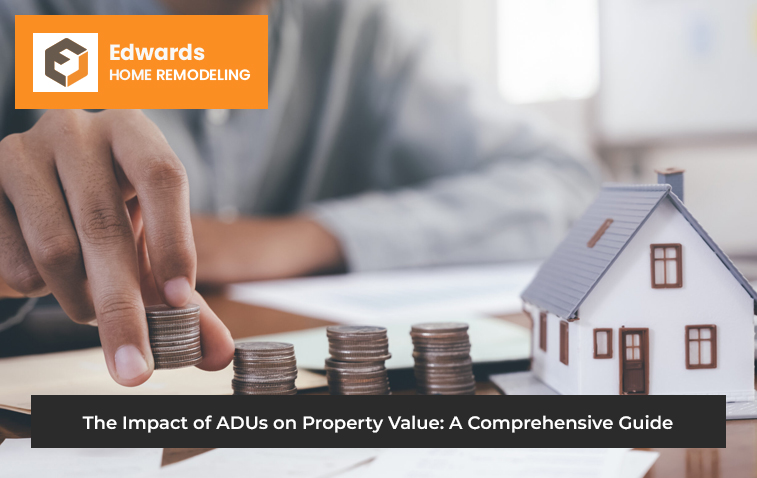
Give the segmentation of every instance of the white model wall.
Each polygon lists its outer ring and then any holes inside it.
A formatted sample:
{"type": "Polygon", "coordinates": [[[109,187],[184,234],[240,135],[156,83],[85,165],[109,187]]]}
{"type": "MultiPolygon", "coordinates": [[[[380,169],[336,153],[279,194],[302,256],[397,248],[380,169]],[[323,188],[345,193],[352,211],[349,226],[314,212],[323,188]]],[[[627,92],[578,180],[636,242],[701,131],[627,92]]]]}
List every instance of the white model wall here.
{"type": "Polygon", "coordinates": [[[587,345],[581,351],[582,370],[578,394],[619,394],[619,327],[649,328],[649,374],[651,394],[728,394],[728,399],[751,399],[754,395],[754,361],[753,300],[670,201],[666,198],[637,233],[580,307],[579,312],[580,343],[587,345]],[[683,273],[683,287],[675,289],[655,289],[651,288],[650,245],[656,243],[682,243],[683,273]],[[685,369],[685,325],[715,324],[717,328],[717,369],[685,369]],[[593,328],[613,328],[613,359],[593,359],[593,328]]]}
{"type": "Polygon", "coordinates": [[[532,345],[532,362],[531,367],[533,372],[552,388],[562,394],[580,394],[579,388],[580,378],[580,343],[582,339],[580,335],[580,328],[576,322],[569,323],[569,364],[565,365],[559,360],[560,346],[560,323],[564,320],[552,314],[547,314],[547,352],[542,351],[539,342],[539,329],[540,325],[539,312],[534,307],[534,312],[531,313],[533,322],[532,345]]]}

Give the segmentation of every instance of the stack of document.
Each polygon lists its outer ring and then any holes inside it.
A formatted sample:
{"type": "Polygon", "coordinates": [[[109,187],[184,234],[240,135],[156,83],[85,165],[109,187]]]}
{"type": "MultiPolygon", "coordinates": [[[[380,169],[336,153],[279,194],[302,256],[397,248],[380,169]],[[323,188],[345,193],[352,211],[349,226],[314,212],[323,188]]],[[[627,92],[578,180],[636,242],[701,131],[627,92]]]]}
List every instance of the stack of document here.
{"type": "Polygon", "coordinates": [[[384,478],[388,476],[396,478],[457,478],[465,476],[474,476],[478,478],[500,478],[504,476],[538,478],[642,478],[660,454],[653,452],[630,451],[626,449],[495,449],[395,449],[383,451],[372,463],[339,475],[343,478],[384,478]]]}
{"type": "Polygon", "coordinates": [[[316,318],[351,324],[386,324],[394,321],[412,319],[434,320],[452,314],[506,314],[521,311],[520,295],[535,275],[538,267],[537,263],[506,264],[385,271],[249,283],[230,286],[229,297],[233,300],[276,309],[316,318]]]}
{"type": "Polygon", "coordinates": [[[407,478],[457,478],[471,476],[482,478],[507,476],[537,478],[642,478],[660,455],[654,452],[632,451],[625,449],[496,449],[257,449],[253,450],[235,449],[215,450],[167,467],[147,476],[161,478],[188,478],[212,476],[236,476],[243,470],[253,469],[256,477],[320,478],[328,477],[351,478],[384,478],[388,477],[407,478]]]}
{"type": "Polygon", "coordinates": [[[531,478],[642,478],[658,457],[659,453],[621,449],[254,449],[219,449],[210,451],[171,465],[160,467],[162,449],[31,449],[31,439],[15,439],[0,443],[0,460],[4,476],[68,476],[80,478],[107,476],[116,478],[130,476],[149,478],[204,478],[210,476],[240,476],[304,478],[338,477],[343,478],[385,478],[389,476],[401,478],[458,478],[462,476],[475,476],[479,478],[510,476],[523,476],[531,478]]]}
{"type": "Polygon", "coordinates": [[[146,448],[119,449],[65,448],[47,449],[31,448],[31,439],[8,439],[0,443],[0,477],[53,477],[100,478],[106,476],[110,478],[133,477],[155,472],[160,469],[162,458],[162,449],[146,448]]]}

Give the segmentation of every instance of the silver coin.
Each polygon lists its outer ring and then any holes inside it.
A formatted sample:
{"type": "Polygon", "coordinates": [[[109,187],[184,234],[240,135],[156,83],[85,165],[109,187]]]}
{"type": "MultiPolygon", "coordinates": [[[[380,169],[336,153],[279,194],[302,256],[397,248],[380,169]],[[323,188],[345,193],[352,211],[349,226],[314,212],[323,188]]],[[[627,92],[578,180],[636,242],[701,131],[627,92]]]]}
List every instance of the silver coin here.
{"type": "Polygon", "coordinates": [[[283,374],[264,374],[246,373],[234,372],[234,379],[239,381],[246,382],[262,383],[267,382],[273,383],[278,382],[295,380],[297,376],[297,371],[283,374]]]}
{"type": "Polygon", "coordinates": [[[470,379],[465,380],[455,380],[442,382],[430,381],[417,381],[416,383],[419,389],[434,390],[451,390],[466,389],[475,386],[475,381],[470,379]]]}
{"type": "Polygon", "coordinates": [[[449,337],[439,336],[429,336],[427,337],[411,336],[414,345],[434,345],[445,346],[457,344],[470,344],[470,338],[467,334],[460,336],[453,336],[449,337]]]}
{"type": "Polygon", "coordinates": [[[335,394],[365,393],[371,393],[378,394],[386,392],[389,388],[387,383],[374,386],[350,386],[352,387],[344,386],[338,386],[334,384],[329,384],[329,389],[330,393],[335,394]]]}
{"type": "Polygon", "coordinates": [[[327,379],[331,380],[344,381],[348,382],[352,381],[375,380],[382,380],[387,378],[387,374],[386,371],[378,372],[372,372],[364,374],[342,374],[334,373],[329,371],[327,374],[327,379]]]}
{"type": "Polygon", "coordinates": [[[187,333],[157,334],[151,334],[150,338],[151,344],[158,344],[170,342],[173,343],[188,343],[192,341],[201,342],[201,336],[199,331],[195,332],[187,333]]]}
{"type": "Polygon", "coordinates": [[[423,368],[450,368],[466,366],[472,366],[472,360],[469,356],[463,359],[450,362],[437,362],[415,361],[415,366],[423,368]]]}
{"type": "Polygon", "coordinates": [[[166,322],[161,324],[149,323],[147,324],[147,328],[152,332],[162,333],[168,330],[174,329],[179,330],[191,329],[196,327],[199,328],[200,326],[200,320],[193,320],[195,321],[179,322],[166,322]]]}
{"type": "Polygon", "coordinates": [[[279,392],[288,391],[296,388],[294,381],[283,382],[279,384],[251,384],[232,380],[232,387],[234,390],[245,391],[272,392],[279,392]]]}
{"type": "Polygon", "coordinates": [[[156,336],[150,338],[151,345],[162,345],[168,343],[175,343],[179,344],[190,343],[194,341],[201,344],[201,338],[198,332],[192,334],[177,334],[156,336]]]}
{"type": "Polygon", "coordinates": [[[294,348],[292,344],[279,342],[258,342],[252,341],[250,342],[244,342],[236,344],[235,350],[244,353],[259,354],[273,354],[290,353],[294,351],[294,348]]]}
{"type": "Polygon", "coordinates": [[[359,363],[339,361],[331,358],[326,358],[325,363],[326,367],[337,369],[353,370],[360,369],[368,369],[378,367],[384,368],[384,361],[381,360],[367,361],[359,363]]]}
{"type": "Polygon", "coordinates": [[[296,387],[291,389],[282,391],[275,391],[253,390],[234,390],[234,395],[296,395],[298,391],[296,387]]]}
{"type": "Polygon", "coordinates": [[[287,381],[274,383],[258,382],[247,382],[234,379],[232,381],[232,388],[236,390],[264,390],[271,391],[288,390],[295,386],[295,381],[291,380],[287,381]]]}
{"type": "Polygon", "coordinates": [[[272,361],[268,362],[245,362],[234,360],[233,364],[235,368],[247,370],[259,370],[272,372],[292,370],[297,370],[296,361],[292,360],[288,360],[285,362],[276,362],[272,361]]]}
{"type": "Polygon", "coordinates": [[[184,345],[176,346],[172,346],[152,347],[153,354],[158,354],[165,355],[169,354],[182,353],[187,354],[201,352],[201,343],[196,345],[188,346],[184,345]]]}
{"type": "Polygon", "coordinates": [[[462,345],[451,347],[427,346],[415,346],[414,351],[418,353],[428,354],[439,353],[470,353],[472,347],[468,344],[469,345],[462,345]]]}
{"type": "Polygon", "coordinates": [[[413,356],[416,362],[433,362],[438,360],[443,361],[447,361],[446,359],[451,357],[461,361],[470,356],[470,351],[466,350],[459,351],[447,351],[443,352],[439,351],[429,352],[419,352],[417,351],[413,352],[413,356]]]}
{"type": "Polygon", "coordinates": [[[428,323],[422,323],[413,325],[410,332],[423,333],[455,333],[467,331],[469,327],[468,324],[460,322],[432,322],[428,323]]]}
{"type": "Polygon", "coordinates": [[[239,366],[235,364],[232,369],[237,373],[244,374],[273,375],[277,375],[293,373],[297,372],[297,367],[273,368],[265,368],[255,367],[239,366]]]}
{"type": "Polygon", "coordinates": [[[329,346],[337,348],[346,347],[350,348],[357,347],[388,347],[388,341],[385,336],[383,337],[378,337],[374,339],[369,338],[364,340],[362,336],[360,340],[352,341],[353,340],[348,341],[336,340],[330,337],[328,341],[329,346]]]}
{"type": "Polygon", "coordinates": [[[423,395],[475,395],[475,386],[474,388],[462,391],[451,391],[447,392],[435,391],[418,391],[418,394],[423,395]]]}
{"type": "Polygon", "coordinates": [[[197,312],[191,313],[177,313],[165,315],[146,314],[146,318],[150,321],[157,323],[168,322],[172,321],[195,320],[199,319],[201,313],[197,312]]]}
{"type": "Polygon", "coordinates": [[[380,390],[372,391],[345,391],[329,390],[329,393],[333,395],[390,395],[391,393],[389,388],[380,390]]]}
{"type": "Polygon", "coordinates": [[[150,339],[151,347],[155,348],[158,347],[158,348],[166,346],[196,346],[201,344],[201,340],[199,336],[180,340],[172,340],[164,341],[159,337],[154,340],[150,339]]]}
{"type": "Polygon", "coordinates": [[[151,336],[158,337],[164,337],[170,335],[195,335],[200,333],[200,324],[189,327],[167,327],[160,329],[155,329],[149,326],[147,329],[151,336]]]}
{"type": "Polygon", "coordinates": [[[157,360],[179,360],[183,358],[189,359],[193,359],[198,356],[202,356],[201,349],[197,349],[186,353],[180,351],[176,352],[168,353],[164,354],[159,351],[153,351],[153,357],[157,360]]]}
{"type": "Polygon", "coordinates": [[[366,360],[371,360],[370,357],[376,357],[375,361],[382,360],[387,360],[380,357],[390,356],[389,352],[386,348],[373,350],[349,350],[329,348],[329,353],[331,354],[332,358],[336,358],[335,355],[356,356],[362,356],[366,357],[366,360]]]}
{"type": "Polygon", "coordinates": [[[385,369],[374,371],[365,372],[345,371],[335,370],[331,369],[327,369],[326,372],[327,377],[332,377],[348,378],[352,377],[357,378],[366,378],[383,376],[387,376],[387,370],[385,369]]]}
{"type": "Polygon", "coordinates": [[[165,304],[154,305],[145,307],[146,314],[165,316],[172,315],[178,315],[192,313],[199,313],[200,309],[199,305],[191,303],[184,307],[178,308],[171,307],[165,304]]]}
{"type": "Polygon", "coordinates": [[[258,366],[262,367],[267,366],[283,366],[296,364],[296,359],[294,354],[281,356],[265,357],[245,357],[237,354],[234,358],[235,363],[242,365],[254,366],[258,366]]]}
{"type": "Polygon", "coordinates": [[[336,345],[332,343],[328,346],[330,350],[343,351],[354,351],[379,352],[383,351],[387,353],[389,349],[388,344],[368,345],[352,346],[336,345]]]}
{"type": "Polygon", "coordinates": [[[327,329],[327,337],[343,338],[364,337],[380,337],[386,335],[386,327],[370,326],[329,326],[327,329]]]}
{"type": "Polygon", "coordinates": [[[189,330],[194,329],[200,329],[200,324],[198,320],[193,322],[177,323],[171,322],[167,322],[159,324],[148,322],[148,329],[151,334],[155,333],[159,334],[175,332],[180,332],[189,330]]]}
{"type": "Polygon", "coordinates": [[[178,355],[174,355],[164,356],[157,354],[153,354],[153,359],[155,364],[166,364],[175,363],[188,362],[196,360],[202,360],[202,353],[192,353],[194,354],[178,355]]]}
{"type": "Polygon", "coordinates": [[[465,390],[471,387],[475,387],[475,380],[469,379],[464,381],[458,382],[443,383],[427,382],[419,383],[419,388],[430,390],[465,390]]]}
{"type": "Polygon", "coordinates": [[[155,369],[173,369],[193,366],[197,365],[203,361],[201,355],[200,357],[190,360],[175,362],[165,362],[155,361],[155,369]]]}
{"type": "Polygon", "coordinates": [[[336,360],[346,362],[385,361],[391,358],[391,354],[380,355],[368,354],[350,354],[340,353],[338,354],[333,354],[332,358],[336,360]]]}

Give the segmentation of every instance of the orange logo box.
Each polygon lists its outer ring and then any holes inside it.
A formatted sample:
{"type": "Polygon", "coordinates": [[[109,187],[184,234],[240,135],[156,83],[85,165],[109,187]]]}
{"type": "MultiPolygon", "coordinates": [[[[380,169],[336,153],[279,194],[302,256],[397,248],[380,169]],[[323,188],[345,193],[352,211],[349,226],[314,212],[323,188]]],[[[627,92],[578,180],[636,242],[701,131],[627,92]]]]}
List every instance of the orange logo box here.
{"type": "Polygon", "coordinates": [[[266,109],[268,105],[268,17],[257,15],[223,16],[36,16],[20,15],[15,17],[15,107],[21,109],[105,109],[128,108],[151,109],[266,109]]]}

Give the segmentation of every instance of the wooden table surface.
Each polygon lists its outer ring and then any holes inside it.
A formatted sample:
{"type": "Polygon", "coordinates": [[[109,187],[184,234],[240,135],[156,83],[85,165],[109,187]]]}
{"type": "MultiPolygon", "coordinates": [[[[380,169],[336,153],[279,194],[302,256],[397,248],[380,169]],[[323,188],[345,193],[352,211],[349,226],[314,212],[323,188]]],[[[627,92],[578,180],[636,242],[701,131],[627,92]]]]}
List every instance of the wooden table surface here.
{"type": "MultiPolygon", "coordinates": [[[[648,478],[668,478],[685,477],[690,478],[721,477],[726,478],[757,477],[757,420],[726,421],[726,433],[727,447],[723,449],[651,449],[660,452],[660,457],[646,476],[648,478]]],[[[313,328],[331,324],[330,322],[230,301],[219,291],[206,296],[209,304],[228,325],[233,337],[237,338],[313,328]]],[[[4,438],[22,438],[31,436],[31,417],[0,410],[0,444],[4,438]]],[[[163,465],[174,463],[210,450],[206,449],[164,449],[163,465]]],[[[477,383],[477,394],[499,394],[498,390],[489,382],[477,383]]],[[[524,315],[516,315],[503,318],[525,326],[530,326],[530,320],[524,315]]],[[[304,393],[325,393],[321,391],[304,393]]]]}

